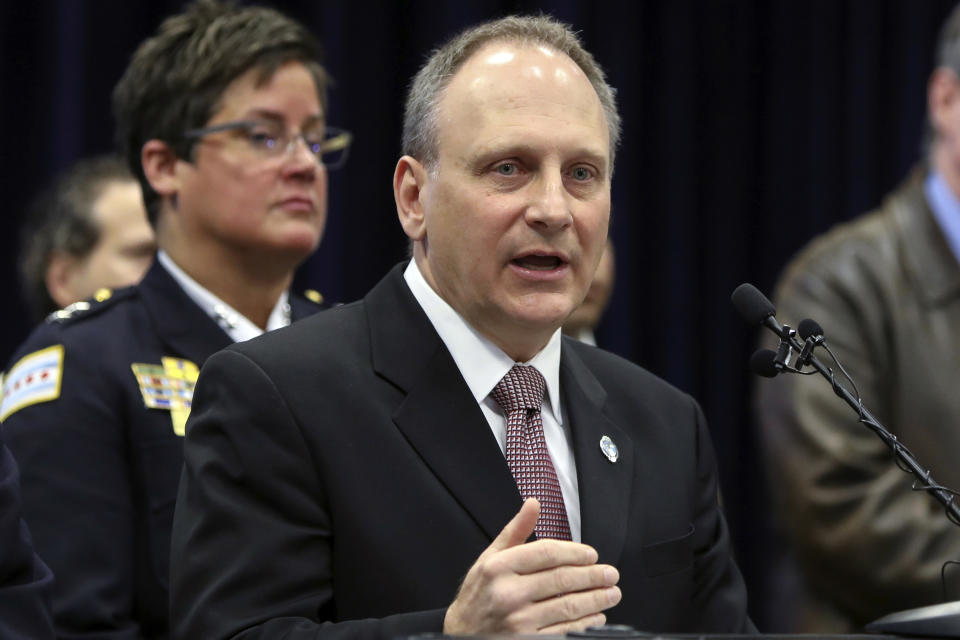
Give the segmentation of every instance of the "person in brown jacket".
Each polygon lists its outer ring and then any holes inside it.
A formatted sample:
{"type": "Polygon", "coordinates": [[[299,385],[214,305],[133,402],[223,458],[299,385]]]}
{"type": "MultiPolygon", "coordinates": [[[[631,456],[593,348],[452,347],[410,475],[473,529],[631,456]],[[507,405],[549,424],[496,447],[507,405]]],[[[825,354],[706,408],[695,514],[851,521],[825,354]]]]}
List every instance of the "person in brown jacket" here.
{"type": "MultiPolygon", "coordinates": [[[[928,115],[931,133],[927,163],[886,199],[880,209],[838,227],[809,244],[785,269],[774,295],[779,318],[794,325],[807,317],[822,325],[826,341],[855,382],[863,403],[929,469],[940,484],[960,488],[960,339],[956,330],[960,327],[960,6],[945,22],[939,44],[937,65],[928,82],[928,115]]],[[[946,518],[942,506],[932,497],[911,489],[913,480],[897,466],[892,453],[819,376],[786,375],[757,385],[756,407],[779,525],[790,544],[804,581],[806,600],[800,609],[799,632],[851,632],[886,613],[960,598],[960,566],[944,563],[960,560],[960,528],[946,518]]]]}

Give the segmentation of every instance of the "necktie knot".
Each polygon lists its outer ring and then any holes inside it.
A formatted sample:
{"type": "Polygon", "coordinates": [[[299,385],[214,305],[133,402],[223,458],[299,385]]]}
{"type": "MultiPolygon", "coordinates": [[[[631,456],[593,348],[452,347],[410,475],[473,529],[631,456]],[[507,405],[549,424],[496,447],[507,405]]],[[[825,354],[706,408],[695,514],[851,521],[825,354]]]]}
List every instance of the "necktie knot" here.
{"type": "Polygon", "coordinates": [[[543,400],[545,389],[545,381],[541,373],[535,367],[523,365],[514,365],[498,383],[492,392],[492,396],[505,412],[510,413],[523,409],[539,411],[543,400]]]}

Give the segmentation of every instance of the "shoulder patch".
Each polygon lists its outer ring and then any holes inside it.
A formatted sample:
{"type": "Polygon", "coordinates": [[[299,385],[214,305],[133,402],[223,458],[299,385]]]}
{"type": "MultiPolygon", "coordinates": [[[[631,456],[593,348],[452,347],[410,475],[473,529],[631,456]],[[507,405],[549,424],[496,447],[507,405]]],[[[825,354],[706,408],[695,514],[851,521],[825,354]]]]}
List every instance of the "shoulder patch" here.
{"type": "Polygon", "coordinates": [[[132,286],[117,290],[103,288],[96,291],[92,297],[86,300],[76,302],[48,315],[44,322],[51,323],[64,323],[77,319],[91,316],[111,306],[118,301],[131,297],[136,291],[136,287],[132,286]]]}
{"type": "Polygon", "coordinates": [[[4,377],[2,405],[0,403],[0,422],[24,407],[56,399],[60,395],[64,356],[63,345],[55,345],[26,355],[17,362],[4,377]]]}

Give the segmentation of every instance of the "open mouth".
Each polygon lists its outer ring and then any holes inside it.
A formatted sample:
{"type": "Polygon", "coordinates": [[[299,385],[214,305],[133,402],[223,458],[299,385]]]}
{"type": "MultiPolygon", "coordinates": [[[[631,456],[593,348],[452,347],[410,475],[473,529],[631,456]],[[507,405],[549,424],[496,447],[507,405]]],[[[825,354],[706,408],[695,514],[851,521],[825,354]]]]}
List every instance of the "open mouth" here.
{"type": "Polygon", "coordinates": [[[553,256],[530,254],[515,259],[511,262],[522,268],[537,271],[547,271],[559,268],[565,263],[558,256],[553,256]]]}

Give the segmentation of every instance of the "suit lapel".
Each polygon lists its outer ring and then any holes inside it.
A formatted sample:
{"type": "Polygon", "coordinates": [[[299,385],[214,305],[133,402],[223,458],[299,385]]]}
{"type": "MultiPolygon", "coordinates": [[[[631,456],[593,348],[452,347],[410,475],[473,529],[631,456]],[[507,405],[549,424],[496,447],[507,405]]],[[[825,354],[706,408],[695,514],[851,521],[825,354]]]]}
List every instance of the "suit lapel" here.
{"type": "Polygon", "coordinates": [[[520,496],[503,456],[482,413],[451,356],[402,279],[403,265],[399,265],[364,298],[370,329],[373,364],[375,371],[407,394],[394,415],[395,424],[439,480],[492,540],[520,508],[520,496]]]}
{"type": "Polygon", "coordinates": [[[492,540],[519,509],[521,504],[519,492],[488,424],[447,350],[442,348],[435,351],[416,386],[412,388],[394,416],[395,423],[437,477],[492,540]]]}
{"type": "Polygon", "coordinates": [[[171,351],[169,355],[183,357],[190,360],[199,366],[213,353],[230,345],[232,341],[226,333],[194,303],[156,258],[139,286],[139,293],[156,327],[158,335],[171,351]]]}
{"type": "Polygon", "coordinates": [[[561,361],[560,378],[566,416],[572,433],[579,485],[582,541],[597,549],[601,562],[617,564],[625,539],[630,506],[634,459],[632,442],[628,435],[604,414],[603,409],[606,398],[606,391],[564,338],[561,361]],[[619,458],[612,464],[599,446],[602,436],[608,436],[617,446],[619,458]]]}

